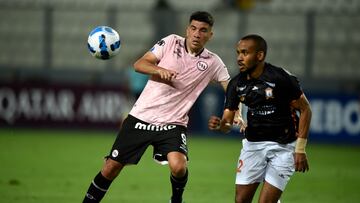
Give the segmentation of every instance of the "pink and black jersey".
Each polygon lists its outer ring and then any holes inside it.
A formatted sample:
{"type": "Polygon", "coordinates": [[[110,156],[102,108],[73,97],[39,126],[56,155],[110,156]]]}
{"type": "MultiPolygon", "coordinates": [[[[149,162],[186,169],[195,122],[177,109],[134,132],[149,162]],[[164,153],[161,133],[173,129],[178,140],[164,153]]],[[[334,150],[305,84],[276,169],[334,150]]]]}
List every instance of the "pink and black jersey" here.
{"type": "Polygon", "coordinates": [[[192,55],[187,52],[184,38],[174,34],[164,38],[152,47],[150,51],[158,58],[158,66],[178,72],[177,77],[170,82],[160,81],[150,78],[143,91],[130,112],[131,115],[139,119],[152,124],[157,125],[173,124],[187,126],[188,120],[188,112],[195,102],[201,93],[211,81],[219,82],[229,80],[230,78],[227,68],[220,58],[215,54],[204,48],[202,52],[196,56],[192,55]]]}

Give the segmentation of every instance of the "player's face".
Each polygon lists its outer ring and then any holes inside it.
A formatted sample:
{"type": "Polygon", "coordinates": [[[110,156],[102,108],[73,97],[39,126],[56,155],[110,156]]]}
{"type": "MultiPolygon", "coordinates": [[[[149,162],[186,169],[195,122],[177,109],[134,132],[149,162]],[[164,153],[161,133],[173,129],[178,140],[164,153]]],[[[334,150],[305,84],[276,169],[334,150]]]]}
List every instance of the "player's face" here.
{"type": "Polygon", "coordinates": [[[242,72],[247,72],[249,73],[253,71],[261,61],[260,58],[261,60],[259,53],[256,49],[256,45],[254,41],[252,40],[240,40],[237,45],[237,49],[236,50],[238,55],[237,58],[237,62],[241,73],[242,72]]]}
{"type": "Polygon", "coordinates": [[[186,36],[187,42],[186,44],[189,51],[193,53],[197,53],[202,50],[206,43],[209,41],[213,34],[212,30],[210,25],[204,22],[196,21],[197,20],[192,20],[186,30],[186,36]]]}

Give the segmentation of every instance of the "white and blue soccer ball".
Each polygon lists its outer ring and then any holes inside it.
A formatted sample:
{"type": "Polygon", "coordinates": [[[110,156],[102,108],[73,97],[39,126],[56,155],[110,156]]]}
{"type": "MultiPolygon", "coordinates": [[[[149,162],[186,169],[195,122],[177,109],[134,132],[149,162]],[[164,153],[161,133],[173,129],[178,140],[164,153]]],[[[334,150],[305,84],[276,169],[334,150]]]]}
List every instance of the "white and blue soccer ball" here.
{"type": "Polygon", "coordinates": [[[104,60],[109,59],[118,54],[120,50],[121,44],[120,37],[118,33],[113,28],[106,26],[99,26],[97,27],[91,31],[88,37],[88,48],[91,55],[99,59],[103,59],[104,60]]]}

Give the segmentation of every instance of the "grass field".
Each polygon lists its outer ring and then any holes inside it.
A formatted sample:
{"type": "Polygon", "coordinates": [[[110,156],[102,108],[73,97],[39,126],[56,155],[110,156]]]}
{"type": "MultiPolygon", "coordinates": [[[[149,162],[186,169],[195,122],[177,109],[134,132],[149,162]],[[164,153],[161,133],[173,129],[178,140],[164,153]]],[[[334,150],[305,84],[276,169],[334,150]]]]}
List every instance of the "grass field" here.
{"type": "MultiPolygon", "coordinates": [[[[108,153],[115,137],[115,132],[85,131],[72,131],[28,130],[0,129],[0,202],[5,203],[73,203],[81,201],[90,182],[99,170],[102,164],[102,157],[108,153]]],[[[360,146],[341,146],[313,144],[310,142],[307,149],[311,167],[308,173],[294,175],[282,197],[282,203],[291,202],[337,203],[342,202],[347,203],[360,202],[360,194],[358,188],[360,181],[360,146]]],[[[234,186],[235,166],[241,146],[239,138],[207,138],[190,135],[188,142],[190,153],[190,160],[189,165],[190,177],[184,197],[187,203],[232,203],[234,198],[234,186]]],[[[155,203],[168,202],[170,192],[168,166],[160,166],[151,160],[152,149],[150,147],[138,165],[126,167],[112,185],[107,195],[103,200],[104,203],[155,203]]]]}

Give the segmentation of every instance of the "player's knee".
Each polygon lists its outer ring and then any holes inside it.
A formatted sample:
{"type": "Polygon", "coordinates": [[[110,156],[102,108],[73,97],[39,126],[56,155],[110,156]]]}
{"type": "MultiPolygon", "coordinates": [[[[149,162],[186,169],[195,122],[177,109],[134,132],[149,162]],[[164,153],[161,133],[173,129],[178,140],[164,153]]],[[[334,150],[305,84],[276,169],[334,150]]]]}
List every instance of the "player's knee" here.
{"type": "Polygon", "coordinates": [[[235,202],[238,203],[251,203],[253,198],[253,194],[249,193],[251,194],[246,194],[242,192],[241,193],[237,187],[235,195],[235,202]]]}
{"type": "Polygon", "coordinates": [[[248,198],[245,198],[237,194],[236,194],[235,198],[235,202],[238,203],[251,203],[252,200],[248,198]]]}
{"type": "Polygon", "coordinates": [[[120,163],[110,159],[107,159],[103,167],[102,171],[101,171],[103,176],[108,179],[111,180],[115,179],[118,175],[124,166],[124,165],[120,163]]]}
{"type": "Polygon", "coordinates": [[[185,165],[183,165],[179,164],[179,165],[172,166],[171,168],[171,172],[173,175],[173,176],[177,177],[181,177],[185,175],[186,174],[186,170],[187,170],[185,165]]]}
{"type": "Polygon", "coordinates": [[[170,169],[173,176],[178,177],[183,177],[186,173],[187,169],[186,164],[186,162],[175,162],[177,163],[173,163],[170,165],[170,169]]]}
{"type": "Polygon", "coordinates": [[[169,153],[168,156],[169,165],[172,175],[176,177],[182,177],[186,174],[187,168],[187,162],[186,158],[183,154],[175,152],[173,153],[169,153]]]}

